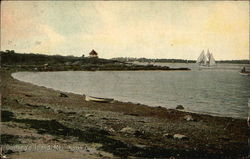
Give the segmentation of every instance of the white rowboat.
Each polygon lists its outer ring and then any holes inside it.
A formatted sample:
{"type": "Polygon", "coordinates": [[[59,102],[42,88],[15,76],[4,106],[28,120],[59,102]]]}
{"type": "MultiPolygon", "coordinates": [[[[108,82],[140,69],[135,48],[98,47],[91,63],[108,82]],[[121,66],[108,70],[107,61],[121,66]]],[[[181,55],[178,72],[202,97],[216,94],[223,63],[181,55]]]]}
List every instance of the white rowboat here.
{"type": "Polygon", "coordinates": [[[115,99],[109,98],[102,98],[98,97],[88,96],[86,94],[85,99],[86,101],[90,101],[99,102],[103,102],[106,103],[111,102],[115,99]]]}
{"type": "Polygon", "coordinates": [[[241,75],[246,76],[250,76],[250,72],[240,72],[241,75]]]}

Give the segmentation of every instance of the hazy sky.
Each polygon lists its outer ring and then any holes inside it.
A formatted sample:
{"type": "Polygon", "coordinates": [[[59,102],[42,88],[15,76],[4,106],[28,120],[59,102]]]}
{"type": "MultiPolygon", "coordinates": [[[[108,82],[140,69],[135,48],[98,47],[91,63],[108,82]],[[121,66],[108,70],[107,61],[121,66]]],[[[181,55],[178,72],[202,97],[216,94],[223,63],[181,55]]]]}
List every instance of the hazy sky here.
{"type": "Polygon", "coordinates": [[[93,48],[97,51],[100,57],[106,58],[117,57],[135,57],[196,59],[203,49],[209,49],[213,53],[216,60],[227,59],[249,59],[249,1],[195,1],[191,2],[187,1],[160,1],[156,2],[142,1],[71,1],[62,1],[58,2],[54,1],[1,1],[1,50],[12,49],[17,52],[71,55],[79,56],[83,54],[87,55],[93,48]]]}

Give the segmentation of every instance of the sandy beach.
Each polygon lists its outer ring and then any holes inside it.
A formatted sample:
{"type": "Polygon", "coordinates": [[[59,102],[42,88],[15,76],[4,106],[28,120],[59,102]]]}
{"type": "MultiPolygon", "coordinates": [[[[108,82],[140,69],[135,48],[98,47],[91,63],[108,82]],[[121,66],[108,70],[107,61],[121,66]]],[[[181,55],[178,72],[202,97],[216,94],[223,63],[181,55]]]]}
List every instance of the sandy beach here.
{"type": "Polygon", "coordinates": [[[173,109],[168,109],[161,107],[150,107],[145,105],[115,101],[112,103],[98,103],[85,101],[85,96],[71,93],[63,92],[19,81],[11,77],[11,72],[3,70],[1,70],[1,120],[1,141],[4,153],[11,158],[25,159],[34,158],[38,159],[51,158],[73,158],[77,159],[84,158],[157,158],[212,158],[247,158],[249,152],[248,139],[249,130],[246,120],[226,117],[218,117],[185,112],[173,109]]]}

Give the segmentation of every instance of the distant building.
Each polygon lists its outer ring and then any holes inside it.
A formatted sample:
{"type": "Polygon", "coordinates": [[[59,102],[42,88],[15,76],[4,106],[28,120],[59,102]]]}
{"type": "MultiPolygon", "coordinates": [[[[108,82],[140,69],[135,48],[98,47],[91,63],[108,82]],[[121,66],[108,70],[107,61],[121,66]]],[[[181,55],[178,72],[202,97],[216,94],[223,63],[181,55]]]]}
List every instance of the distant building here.
{"type": "Polygon", "coordinates": [[[92,50],[89,54],[89,58],[98,58],[98,53],[94,50],[92,50]]]}

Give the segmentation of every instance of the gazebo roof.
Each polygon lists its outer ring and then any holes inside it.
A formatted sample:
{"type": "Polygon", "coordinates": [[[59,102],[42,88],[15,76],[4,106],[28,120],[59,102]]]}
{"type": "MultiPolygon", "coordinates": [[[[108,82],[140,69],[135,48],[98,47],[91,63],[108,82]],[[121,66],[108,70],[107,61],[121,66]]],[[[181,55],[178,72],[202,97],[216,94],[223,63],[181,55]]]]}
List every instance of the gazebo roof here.
{"type": "Polygon", "coordinates": [[[93,50],[88,54],[93,55],[97,55],[97,52],[94,50],[93,50]]]}

